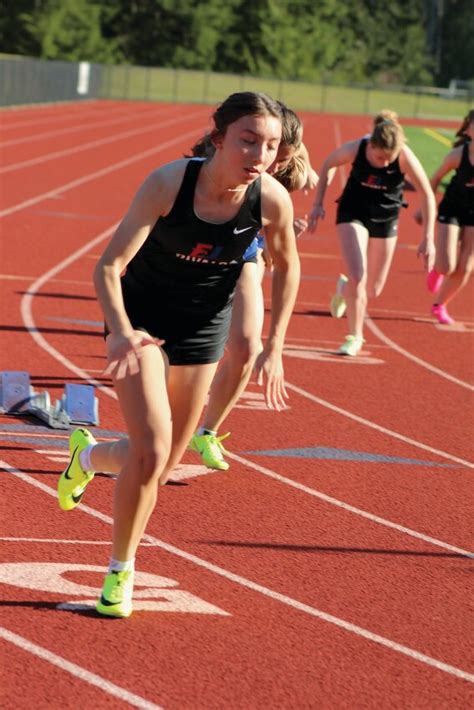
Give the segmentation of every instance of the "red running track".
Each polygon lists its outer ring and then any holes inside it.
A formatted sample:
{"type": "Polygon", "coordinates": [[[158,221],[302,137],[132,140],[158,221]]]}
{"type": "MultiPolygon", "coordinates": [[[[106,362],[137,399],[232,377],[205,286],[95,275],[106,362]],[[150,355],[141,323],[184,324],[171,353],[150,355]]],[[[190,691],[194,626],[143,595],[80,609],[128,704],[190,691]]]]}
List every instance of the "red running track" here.
{"type": "MultiPolygon", "coordinates": [[[[338,358],[334,353],[345,334],[345,321],[330,319],[327,304],[341,263],[335,235],[333,202],[341,188],[341,174],[328,191],[328,214],[317,236],[304,235],[298,240],[304,275],[289,332],[285,364],[292,409],[279,414],[265,410],[260,390],[253,381],[230,418],[232,463],[229,473],[205,472],[191,453],[161,497],[138,557],[137,610],[128,621],[99,619],[92,609],[109,555],[113,479],[98,474],[81,507],[68,515],[58,510],[54,489],[66,456],[67,432],[48,429],[37,420],[4,416],[0,419],[4,530],[0,568],[3,707],[25,707],[262,708],[468,708],[474,679],[468,581],[472,558],[472,334],[474,326],[472,287],[451,305],[458,325],[440,328],[429,318],[429,298],[415,250],[420,234],[412,219],[417,197],[402,217],[399,244],[386,292],[371,308],[367,342],[360,359],[338,358]]],[[[144,176],[159,164],[183,155],[207,126],[211,107],[110,102],[94,102],[3,111],[0,220],[2,231],[1,370],[28,369],[34,386],[59,399],[65,382],[96,381],[101,420],[96,436],[106,440],[124,429],[110,381],[101,377],[104,363],[101,316],[90,280],[94,263],[144,176]]],[[[305,140],[315,165],[338,143],[368,131],[368,118],[305,114],[305,140]]],[[[308,212],[312,196],[295,195],[296,214],[308,212]]]]}

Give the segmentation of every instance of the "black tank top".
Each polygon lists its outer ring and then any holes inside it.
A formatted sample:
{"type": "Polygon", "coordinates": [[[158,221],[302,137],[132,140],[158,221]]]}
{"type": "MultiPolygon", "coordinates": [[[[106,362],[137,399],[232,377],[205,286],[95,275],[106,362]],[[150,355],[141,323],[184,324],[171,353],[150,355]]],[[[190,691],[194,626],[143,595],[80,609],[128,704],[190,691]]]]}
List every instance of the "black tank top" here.
{"type": "Polygon", "coordinates": [[[466,142],[463,147],[460,163],[449,183],[442,202],[452,204],[457,207],[472,210],[474,209],[474,165],[471,164],[469,157],[469,146],[470,142],[466,142]]]}
{"type": "Polygon", "coordinates": [[[403,202],[402,196],[404,181],[404,175],[401,170],[398,157],[386,167],[377,168],[372,166],[366,158],[366,148],[369,138],[363,138],[360,143],[348,180],[339,201],[339,210],[344,211],[352,211],[375,220],[389,220],[396,219],[403,202]]]}
{"type": "Polygon", "coordinates": [[[214,312],[228,303],[232,295],[243,264],[243,255],[261,228],[261,178],[256,180],[248,186],[242,205],[233,219],[221,224],[209,223],[197,217],[194,211],[194,192],[199,173],[204,163],[204,159],[190,159],[186,167],[182,183],[172,208],[168,215],[159,218],[142,246],[128,266],[122,281],[123,292],[133,292],[135,296],[164,300],[175,312],[183,308],[186,313],[207,311],[214,312]]]}

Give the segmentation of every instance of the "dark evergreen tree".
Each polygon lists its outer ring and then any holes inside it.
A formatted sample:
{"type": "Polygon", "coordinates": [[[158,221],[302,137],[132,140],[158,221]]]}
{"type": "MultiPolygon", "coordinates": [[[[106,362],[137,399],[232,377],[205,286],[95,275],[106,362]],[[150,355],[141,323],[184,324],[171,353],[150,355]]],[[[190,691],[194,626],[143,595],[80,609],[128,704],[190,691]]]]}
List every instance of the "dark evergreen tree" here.
{"type": "Polygon", "coordinates": [[[443,14],[440,20],[440,54],[437,77],[438,81],[443,85],[448,84],[451,79],[457,79],[474,82],[474,0],[445,0],[443,14]]]}
{"type": "Polygon", "coordinates": [[[81,60],[216,71],[285,79],[322,80],[344,83],[365,82],[393,82],[401,84],[430,84],[434,78],[445,84],[452,78],[474,79],[474,0],[396,0],[386,3],[375,0],[212,0],[4,0],[4,11],[0,18],[0,36],[4,52],[58,59],[81,60]]]}

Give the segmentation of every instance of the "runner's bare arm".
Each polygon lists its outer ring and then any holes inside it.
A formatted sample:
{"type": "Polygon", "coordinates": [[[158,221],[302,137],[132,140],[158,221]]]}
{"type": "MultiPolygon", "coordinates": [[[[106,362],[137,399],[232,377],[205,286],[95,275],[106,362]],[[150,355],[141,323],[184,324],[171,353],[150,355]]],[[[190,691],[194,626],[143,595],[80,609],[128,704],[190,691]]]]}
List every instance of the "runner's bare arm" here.
{"type": "Polygon", "coordinates": [[[125,311],[120,282],[120,275],[145,241],[158,218],[168,213],[171,208],[185,169],[186,160],[180,160],[166,165],[150,174],[139,188],[127,212],[98,262],[94,272],[94,282],[98,298],[102,307],[107,325],[111,333],[128,337],[133,330],[125,311]]]}
{"type": "Polygon", "coordinates": [[[463,146],[459,146],[448,153],[439,167],[431,177],[430,182],[432,188],[435,194],[443,177],[452,170],[456,170],[459,166],[462,154],[463,146]]]}
{"type": "Polygon", "coordinates": [[[270,408],[278,410],[285,408],[284,399],[287,395],[284,386],[284,380],[282,358],[285,337],[297,294],[300,275],[300,267],[293,227],[293,208],[291,200],[286,190],[269,176],[263,176],[267,179],[262,182],[262,212],[265,229],[266,242],[273,261],[271,322],[263,353],[259,357],[257,364],[258,381],[263,384],[263,373],[267,379],[265,393],[267,404],[270,408]]]}
{"type": "Polygon", "coordinates": [[[325,212],[323,207],[323,203],[326,190],[332,179],[336,168],[347,163],[351,163],[355,158],[361,139],[349,142],[341,146],[331,153],[325,160],[322,165],[313,206],[309,219],[309,224],[308,228],[310,232],[314,232],[316,228],[319,217],[324,218],[325,212]]]}
{"type": "Polygon", "coordinates": [[[420,195],[421,199],[421,208],[423,220],[423,237],[419,245],[417,252],[418,256],[422,256],[425,264],[425,268],[429,271],[433,268],[435,256],[434,237],[434,230],[436,215],[436,202],[433,191],[427,176],[420,162],[411,149],[404,145],[400,153],[400,167],[403,173],[407,172],[420,195]]]}

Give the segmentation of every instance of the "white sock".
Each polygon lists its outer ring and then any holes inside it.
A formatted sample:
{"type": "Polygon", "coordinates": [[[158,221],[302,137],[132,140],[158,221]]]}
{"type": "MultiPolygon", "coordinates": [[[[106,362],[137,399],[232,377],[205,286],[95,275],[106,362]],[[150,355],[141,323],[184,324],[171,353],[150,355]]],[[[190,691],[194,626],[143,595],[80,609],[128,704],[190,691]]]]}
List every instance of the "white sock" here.
{"type": "Polygon", "coordinates": [[[336,294],[340,296],[342,296],[345,290],[346,285],[348,281],[348,279],[344,274],[340,274],[340,275],[337,281],[336,288],[336,294]]]}
{"type": "Polygon", "coordinates": [[[95,445],[96,444],[91,444],[81,451],[79,455],[79,461],[81,468],[85,471],[90,471],[94,470],[91,461],[91,452],[95,445]]]}
{"type": "Polygon", "coordinates": [[[205,434],[208,435],[217,436],[217,431],[211,430],[204,427],[200,426],[197,431],[197,436],[201,436],[205,434]]]}
{"type": "Polygon", "coordinates": [[[130,571],[134,571],[135,558],[125,561],[121,561],[111,558],[109,565],[109,573],[114,572],[130,571]]]}

